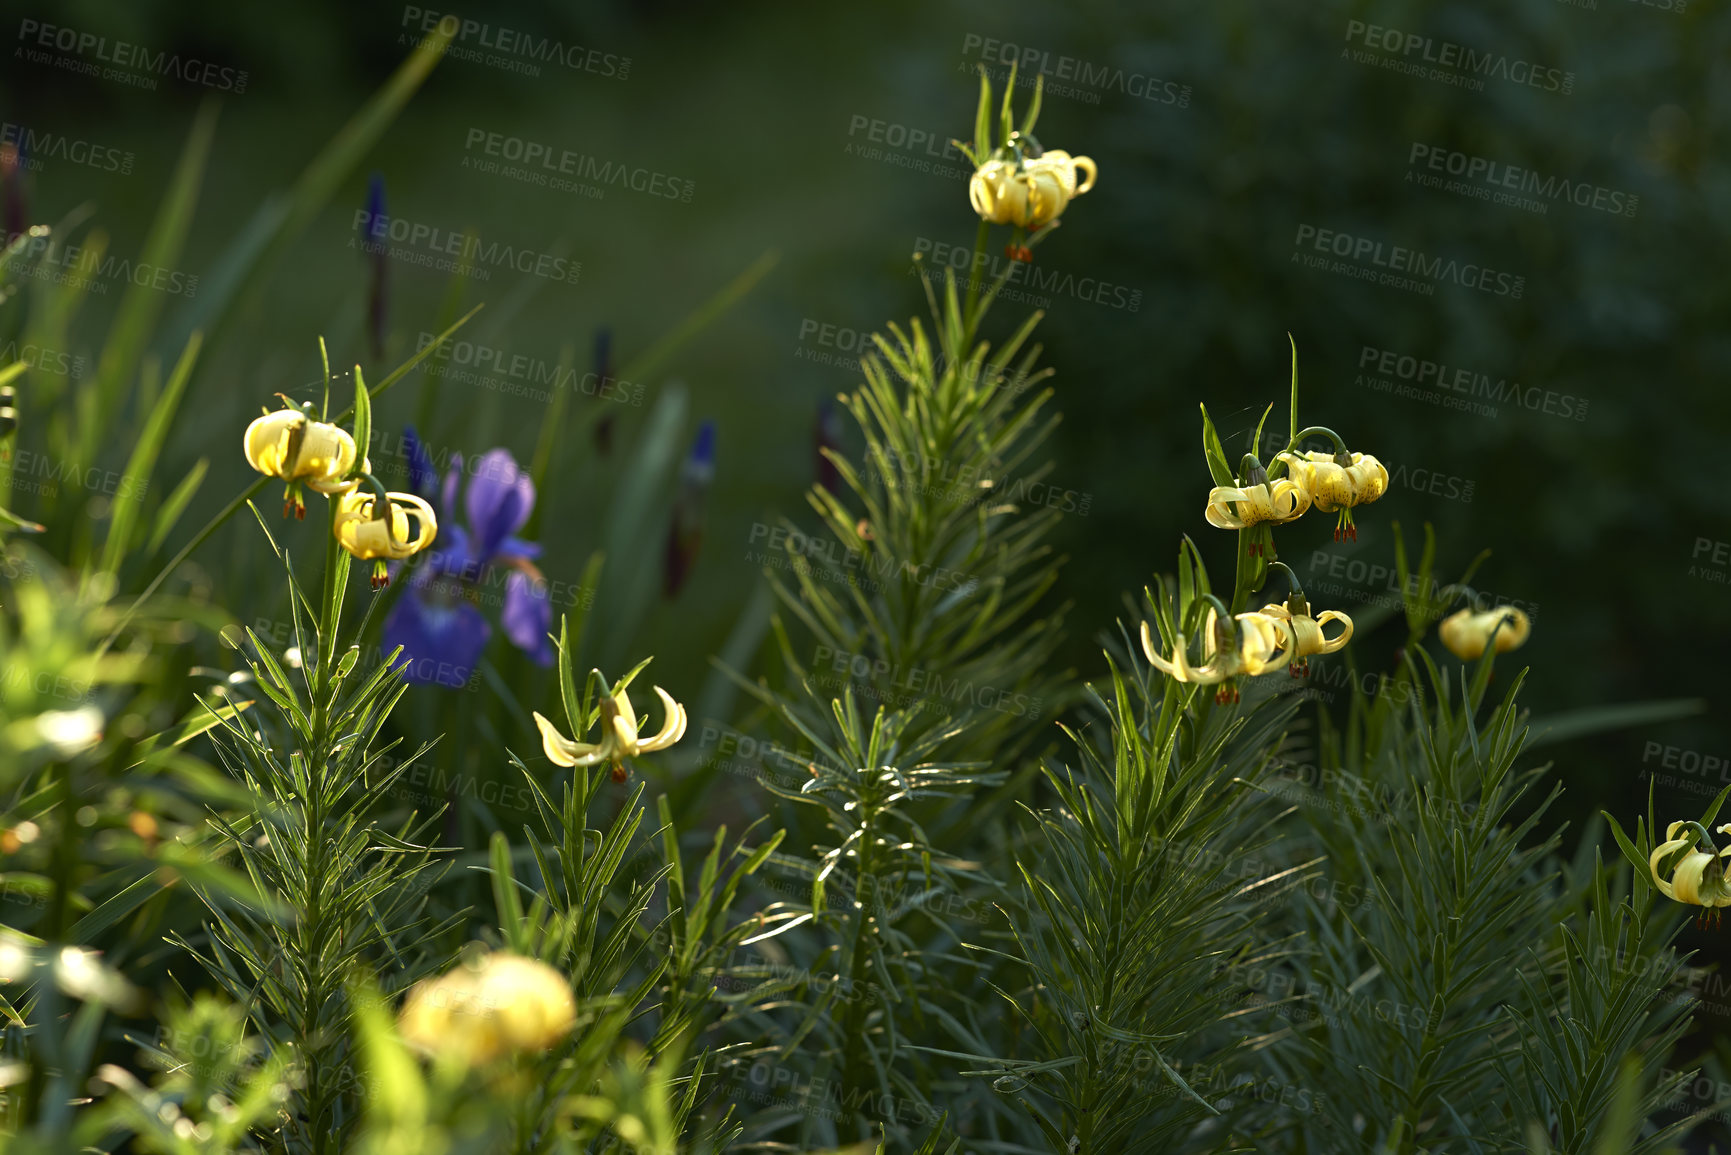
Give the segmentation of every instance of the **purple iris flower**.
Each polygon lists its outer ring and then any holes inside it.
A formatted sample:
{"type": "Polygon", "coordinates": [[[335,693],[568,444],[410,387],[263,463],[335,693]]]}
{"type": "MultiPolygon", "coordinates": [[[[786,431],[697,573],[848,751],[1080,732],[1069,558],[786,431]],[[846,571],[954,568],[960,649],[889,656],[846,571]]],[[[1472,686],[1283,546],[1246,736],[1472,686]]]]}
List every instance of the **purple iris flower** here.
{"type": "Polygon", "coordinates": [[[383,356],[387,319],[387,246],[389,223],[386,207],[384,177],[375,172],[370,179],[363,221],[362,249],[370,257],[371,273],[368,296],[368,329],[374,355],[383,356]]]}
{"type": "MultiPolygon", "coordinates": [[[[555,654],[549,635],[553,612],[546,581],[534,563],[542,548],[515,536],[529,519],[536,498],[533,483],[507,450],[498,447],[472,462],[467,470],[460,454],[452,454],[439,496],[440,534],[435,544],[410,571],[407,587],[383,624],[383,643],[387,653],[400,644],[405,652],[399,660],[409,682],[460,687],[468,682],[493,631],[478,603],[491,603],[502,594],[500,624],[507,638],[539,665],[551,666],[555,654]],[[467,524],[459,524],[457,514],[459,483],[466,472],[469,478],[461,506],[467,524]]],[[[404,436],[412,488],[429,498],[437,476],[426,450],[411,427],[404,436]]]]}
{"type": "Polygon", "coordinates": [[[692,447],[681,468],[678,487],[674,499],[667,546],[664,556],[664,595],[669,598],[676,596],[687,580],[695,564],[702,537],[704,497],[715,475],[716,423],[711,419],[702,422],[692,447]]]}

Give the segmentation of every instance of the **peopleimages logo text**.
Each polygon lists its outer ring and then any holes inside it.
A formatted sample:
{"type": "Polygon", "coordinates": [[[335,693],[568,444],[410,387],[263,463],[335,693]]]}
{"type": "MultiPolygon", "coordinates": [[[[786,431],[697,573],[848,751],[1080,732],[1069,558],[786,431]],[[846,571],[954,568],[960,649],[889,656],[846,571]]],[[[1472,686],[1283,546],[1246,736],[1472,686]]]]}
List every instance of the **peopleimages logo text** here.
{"type": "Polygon", "coordinates": [[[1054,58],[1050,51],[967,32],[964,37],[962,70],[970,71],[968,62],[973,61],[1001,67],[1006,75],[1011,65],[1016,68],[1017,87],[1033,87],[1043,77],[1043,93],[1100,104],[1099,92],[1112,90],[1156,103],[1188,107],[1192,87],[1141,73],[1060,54],[1054,58]]]}
{"type": "MultiPolygon", "coordinates": [[[[1474,263],[1465,263],[1397,245],[1387,245],[1375,239],[1300,223],[1295,239],[1295,250],[1307,248],[1352,262],[1359,267],[1385,269],[1391,274],[1405,274],[1436,283],[1447,282],[1495,295],[1520,299],[1524,291],[1524,277],[1474,263]]],[[[1293,260],[1299,260],[1299,252],[1295,251],[1293,260]]]]}
{"type": "Polygon", "coordinates": [[[1636,215],[1639,199],[1635,194],[1553,175],[1543,175],[1533,169],[1414,141],[1409,154],[1409,169],[1406,180],[1423,182],[1425,171],[1459,177],[1470,184],[1481,185],[1488,190],[1503,190],[1549,201],[1564,200],[1576,206],[1629,217],[1636,215]]]}
{"type": "Polygon", "coordinates": [[[0,123],[0,145],[13,145],[26,158],[35,160],[52,159],[109,172],[131,174],[135,160],[133,152],[51,132],[37,131],[23,125],[8,121],[0,123]]]}
{"type": "Polygon", "coordinates": [[[690,203],[695,187],[695,181],[675,177],[644,167],[599,160],[594,156],[547,143],[473,127],[466,131],[465,151],[520,164],[527,171],[519,178],[529,183],[561,187],[559,177],[573,177],[593,181],[599,186],[613,185],[654,197],[690,203]]]}
{"type": "Polygon", "coordinates": [[[452,36],[453,42],[446,54],[454,58],[503,66],[508,70],[538,74],[539,70],[532,62],[556,62],[569,69],[623,81],[629,77],[631,58],[479,21],[412,6],[404,6],[401,25],[427,34],[436,28],[452,36]]]}
{"type": "MultiPolygon", "coordinates": [[[[237,94],[245,93],[249,75],[247,71],[164,51],[153,52],[144,46],[88,32],[24,18],[19,25],[18,40],[26,47],[19,50],[22,57],[40,63],[55,63],[51,60],[42,60],[30,49],[46,49],[149,77],[169,76],[182,81],[237,94]]],[[[85,70],[95,74],[102,71],[93,67],[85,70]]],[[[146,87],[154,87],[154,81],[148,81],[146,87]]],[[[120,76],[107,76],[111,79],[125,79],[120,76]]]]}
{"type": "Polygon", "coordinates": [[[1450,392],[1505,404],[1513,404],[1529,410],[1576,421],[1585,421],[1590,402],[1581,397],[1491,376],[1475,370],[1367,345],[1363,345],[1358,366],[1404,382],[1412,382],[1435,391],[1450,392]]]}
{"type": "MultiPolygon", "coordinates": [[[[444,264],[510,268],[522,273],[562,282],[577,283],[581,272],[581,262],[553,254],[494,241],[485,243],[474,233],[457,232],[404,218],[379,214],[375,220],[372,213],[363,209],[355,211],[353,221],[354,233],[363,236],[360,246],[368,252],[383,251],[397,259],[412,259],[386,245],[386,240],[429,254],[443,254],[455,259],[444,264]]],[[[351,234],[351,247],[357,243],[351,234]]]]}
{"type": "MultiPolygon", "coordinates": [[[[1481,51],[1459,43],[1355,20],[1348,20],[1344,39],[1350,44],[1357,43],[1365,49],[1400,62],[1404,71],[1423,73],[1440,71],[1454,75],[1496,79],[1564,95],[1572,93],[1575,73],[1490,51],[1481,51]]],[[[1432,75],[1432,79],[1448,79],[1432,75]]]]}

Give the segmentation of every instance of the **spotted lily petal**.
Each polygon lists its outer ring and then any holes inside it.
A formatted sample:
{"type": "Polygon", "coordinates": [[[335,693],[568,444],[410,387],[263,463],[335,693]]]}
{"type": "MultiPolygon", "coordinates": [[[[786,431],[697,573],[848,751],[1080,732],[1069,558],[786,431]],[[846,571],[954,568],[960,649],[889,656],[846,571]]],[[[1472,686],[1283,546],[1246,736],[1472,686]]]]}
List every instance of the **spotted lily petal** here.
{"type": "Polygon", "coordinates": [[[1389,477],[1387,469],[1373,456],[1356,452],[1349,454],[1350,464],[1345,466],[1338,463],[1334,454],[1321,452],[1298,453],[1287,451],[1277,455],[1277,459],[1285,463],[1294,479],[1306,489],[1316,507],[1323,512],[1332,512],[1374,502],[1387,491],[1389,477]]]}
{"type": "Polygon", "coordinates": [[[1268,483],[1243,487],[1219,486],[1210,490],[1205,515],[1210,524],[1224,529],[1243,529],[1260,524],[1282,524],[1296,519],[1309,508],[1311,501],[1309,492],[1291,478],[1280,478],[1268,483]]]}

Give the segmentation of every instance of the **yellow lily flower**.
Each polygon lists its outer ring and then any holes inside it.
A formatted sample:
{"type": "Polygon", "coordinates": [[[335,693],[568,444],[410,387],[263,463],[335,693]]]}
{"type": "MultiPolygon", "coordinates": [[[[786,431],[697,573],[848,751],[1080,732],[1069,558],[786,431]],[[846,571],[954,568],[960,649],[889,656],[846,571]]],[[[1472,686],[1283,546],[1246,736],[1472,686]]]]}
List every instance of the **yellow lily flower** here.
{"type": "Polygon", "coordinates": [[[1281,478],[1270,482],[1242,487],[1217,486],[1210,490],[1205,516],[1209,523],[1219,528],[1241,530],[1260,524],[1282,524],[1300,517],[1311,505],[1311,496],[1302,484],[1290,478],[1281,478]]]}
{"type": "Polygon", "coordinates": [[[1036,158],[1019,162],[1013,159],[988,160],[977,168],[970,181],[969,192],[971,204],[978,215],[989,223],[1016,226],[1032,232],[1038,230],[1059,217],[1073,198],[1089,191],[1095,184],[1097,173],[1095,162],[1087,156],[1073,157],[1061,150],[1051,150],[1036,158]],[[1078,168],[1085,173],[1085,180],[1078,181],[1076,174],[1078,168]]]}
{"type": "Polygon", "coordinates": [[[426,548],[437,536],[437,521],[429,505],[417,495],[395,492],[387,493],[388,509],[377,509],[378,498],[373,492],[356,490],[340,496],[333,526],[335,537],[342,548],[358,559],[375,561],[373,585],[376,590],[389,583],[386,560],[402,560],[426,548]],[[411,514],[415,517],[417,533],[411,538],[409,524],[411,514]]]}
{"type": "Polygon", "coordinates": [[[1261,613],[1287,622],[1295,635],[1295,659],[1318,654],[1332,654],[1346,645],[1353,634],[1353,623],[1349,616],[1338,611],[1327,610],[1315,617],[1310,616],[1306,607],[1295,614],[1287,605],[1272,603],[1262,607],[1261,613]],[[1336,621],[1342,623],[1343,629],[1332,639],[1325,637],[1323,626],[1336,621]]]}
{"type": "Polygon", "coordinates": [[[544,753],[555,765],[571,767],[612,763],[615,781],[624,781],[623,759],[667,748],[682,738],[688,725],[685,708],[658,685],[654,689],[664,709],[664,725],[653,737],[640,738],[637,717],[624,688],[601,702],[600,741],[593,744],[566,738],[552,722],[537,712],[532,715],[542,735],[544,753]]]}
{"type": "MultiPolygon", "coordinates": [[[[1296,655],[1297,642],[1290,622],[1264,612],[1248,611],[1235,615],[1239,628],[1239,655],[1241,672],[1251,676],[1257,676],[1287,666],[1296,655]]],[[[1217,614],[1210,609],[1209,620],[1209,638],[1217,636],[1212,629],[1217,614]]]]}
{"type": "MultiPolygon", "coordinates": [[[[1659,845],[1650,856],[1650,867],[1655,886],[1667,897],[1680,902],[1709,908],[1731,906],[1731,888],[1726,879],[1726,860],[1731,857],[1731,846],[1715,852],[1699,850],[1700,826],[1694,823],[1672,822],[1667,830],[1667,841],[1659,845]]],[[[1716,828],[1720,834],[1731,832],[1731,823],[1716,828]]]]}
{"type": "Polygon", "coordinates": [[[357,450],[351,434],[334,424],[312,420],[298,409],[282,409],[253,420],[242,438],[246,459],[255,470],[289,483],[290,490],[285,500],[284,516],[292,509],[297,517],[304,517],[304,506],[297,488],[302,482],[320,493],[335,495],[352,491],[358,482],[344,479],[356,462],[357,450]]]}
{"type": "Polygon", "coordinates": [[[1341,516],[1334,539],[1347,536],[1356,541],[1356,532],[1351,513],[1353,507],[1374,502],[1388,490],[1388,471],[1375,457],[1356,452],[1345,455],[1349,459],[1344,465],[1338,455],[1322,452],[1297,453],[1284,450],[1276,458],[1286,464],[1293,479],[1306,491],[1317,508],[1324,512],[1339,512],[1341,516]]]}
{"type": "Polygon", "coordinates": [[[1525,644],[1530,634],[1530,621],[1524,611],[1512,606],[1503,606],[1482,612],[1467,608],[1450,615],[1439,624],[1438,633],[1445,646],[1457,657],[1463,660],[1472,660],[1482,657],[1495,631],[1495,652],[1502,653],[1514,650],[1525,644]]]}
{"type": "Polygon", "coordinates": [[[533,1053],[547,1050],[568,1032],[575,1022],[575,1001],[566,978],[547,964],[520,956],[499,952],[417,985],[411,992],[398,1019],[403,1039],[426,1054],[449,1057],[466,1066],[480,1066],[509,1053],[533,1053]]]}
{"type": "MultiPolygon", "coordinates": [[[[1141,623],[1141,640],[1144,653],[1155,668],[1178,682],[1189,684],[1208,685],[1219,683],[1242,672],[1243,662],[1240,647],[1234,644],[1220,645],[1214,638],[1206,649],[1204,665],[1192,668],[1187,659],[1187,638],[1181,633],[1176,634],[1171,660],[1162,657],[1155,648],[1149,624],[1145,621],[1141,623]]],[[[1218,622],[1211,610],[1209,625],[1211,632],[1217,630],[1218,622]]]]}

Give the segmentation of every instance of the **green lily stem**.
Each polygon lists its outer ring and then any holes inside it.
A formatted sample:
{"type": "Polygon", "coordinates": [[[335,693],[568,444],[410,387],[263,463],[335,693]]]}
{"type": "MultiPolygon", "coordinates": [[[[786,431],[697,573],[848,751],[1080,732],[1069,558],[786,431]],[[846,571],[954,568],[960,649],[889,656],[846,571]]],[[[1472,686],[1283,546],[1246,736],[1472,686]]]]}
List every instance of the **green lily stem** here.
{"type": "Polygon", "coordinates": [[[1296,574],[1289,566],[1282,562],[1275,560],[1266,563],[1269,569],[1277,568],[1285,573],[1288,582],[1290,594],[1301,598],[1305,596],[1302,587],[1296,574]]]}
{"type": "Polygon", "coordinates": [[[971,347],[973,335],[977,327],[976,307],[980,294],[980,282],[977,275],[982,256],[988,248],[990,223],[983,217],[978,224],[969,271],[969,279],[963,314],[964,329],[967,335],[963,343],[964,350],[971,347]]]}
{"type": "Polygon", "coordinates": [[[297,841],[303,855],[301,866],[309,905],[294,912],[295,955],[291,963],[298,971],[303,998],[295,1045],[307,1079],[303,1105],[313,1151],[324,1152],[328,1147],[324,1121],[335,1094],[325,1074],[331,1065],[324,1061],[325,1043],[318,1024],[325,1005],[334,995],[326,969],[318,965],[328,938],[321,901],[329,865],[325,856],[326,837],[323,827],[328,807],[322,770],[330,754],[330,702],[333,667],[342,603],[342,586],[347,574],[334,534],[336,506],[330,503],[331,530],[326,535],[326,560],[320,600],[320,620],[317,627],[317,662],[311,680],[313,712],[304,768],[306,787],[302,806],[297,811],[302,824],[297,841]]]}
{"type": "Polygon", "coordinates": [[[849,963],[849,1005],[843,1018],[841,1038],[846,1049],[842,1085],[846,1092],[852,1093],[867,1085],[867,1079],[873,1065],[867,1053],[864,1036],[870,1003],[862,996],[869,976],[874,915],[871,903],[882,890],[877,881],[878,862],[875,827],[877,804],[875,792],[881,784],[874,782],[867,788],[875,793],[870,799],[862,798],[860,812],[861,827],[854,899],[856,909],[849,963]],[[868,879],[872,880],[873,897],[869,898],[865,892],[868,879]]]}
{"type": "Polygon", "coordinates": [[[1233,598],[1232,609],[1234,613],[1239,612],[1247,602],[1251,590],[1247,588],[1250,580],[1251,561],[1247,536],[1252,531],[1245,529],[1239,529],[1236,536],[1237,541],[1233,598]]]}
{"type": "MultiPolygon", "coordinates": [[[[1348,455],[1349,451],[1343,438],[1330,428],[1322,426],[1311,426],[1293,433],[1282,453],[1292,452],[1306,439],[1315,436],[1327,437],[1335,444],[1337,455],[1348,455]]],[[[1276,479],[1284,473],[1285,464],[1278,453],[1269,468],[1270,480],[1276,479]]]]}

